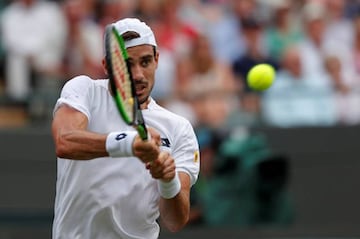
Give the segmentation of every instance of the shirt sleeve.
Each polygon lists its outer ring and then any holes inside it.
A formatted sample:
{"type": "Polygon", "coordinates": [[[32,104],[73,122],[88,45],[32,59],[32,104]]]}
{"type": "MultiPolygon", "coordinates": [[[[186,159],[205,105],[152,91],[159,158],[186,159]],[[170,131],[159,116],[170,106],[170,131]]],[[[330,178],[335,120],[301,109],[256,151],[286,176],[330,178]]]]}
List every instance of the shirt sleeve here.
{"type": "Polygon", "coordinates": [[[195,184],[197,180],[199,172],[200,162],[199,145],[196,136],[192,127],[189,122],[185,121],[186,123],[181,126],[176,134],[176,138],[174,150],[172,154],[176,162],[176,170],[179,172],[184,172],[189,174],[191,181],[191,185],[195,184]]]}
{"type": "Polygon", "coordinates": [[[89,77],[83,76],[78,76],[68,81],[64,86],[61,92],[60,97],[57,101],[55,105],[53,113],[54,113],[58,110],[60,106],[65,104],[81,112],[86,115],[86,116],[90,121],[90,106],[89,101],[90,103],[92,85],[92,81],[89,77]]]}

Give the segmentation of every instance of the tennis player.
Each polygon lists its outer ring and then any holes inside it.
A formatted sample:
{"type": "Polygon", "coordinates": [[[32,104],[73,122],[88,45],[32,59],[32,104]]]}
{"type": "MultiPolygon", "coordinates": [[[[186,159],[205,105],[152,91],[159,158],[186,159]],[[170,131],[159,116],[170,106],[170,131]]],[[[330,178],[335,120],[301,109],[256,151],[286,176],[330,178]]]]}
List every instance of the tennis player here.
{"type": "Polygon", "coordinates": [[[153,239],[158,238],[160,230],[159,223],[174,232],[183,228],[188,221],[190,206],[190,188],[196,182],[199,171],[199,158],[198,143],[191,124],[185,119],[159,106],[150,96],[154,83],[154,77],[159,58],[156,42],[153,32],[145,23],[133,18],[127,18],[114,23],[118,31],[124,38],[130,61],[130,65],[142,111],[151,136],[149,141],[142,141],[136,131],[131,127],[125,124],[120,116],[110,91],[108,79],[92,79],[84,75],[75,77],[66,83],[54,108],[52,131],[57,157],[57,175],[55,209],[53,225],[53,239],[109,239],[140,238],[153,239]]]}

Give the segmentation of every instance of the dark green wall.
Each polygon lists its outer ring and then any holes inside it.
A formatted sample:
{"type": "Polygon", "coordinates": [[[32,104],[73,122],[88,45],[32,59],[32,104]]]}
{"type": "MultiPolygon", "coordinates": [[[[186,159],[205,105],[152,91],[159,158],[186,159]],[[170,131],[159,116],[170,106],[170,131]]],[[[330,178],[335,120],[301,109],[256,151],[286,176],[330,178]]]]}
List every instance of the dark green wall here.
{"type": "MultiPolygon", "coordinates": [[[[190,227],[178,234],[171,234],[171,238],[193,238],[203,236],[209,238],[239,238],[253,238],[281,236],[291,237],[348,236],[354,237],[360,235],[360,203],[360,127],[348,127],[347,128],[285,129],[254,129],[266,134],[273,151],[288,155],[290,159],[290,172],[291,178],[288,186],[294,202],[296,213],[296,219],[294,224],[288,228],[253,229],[195,228],[190,227]]],[[[28,130],[6,130],[0,131],[0,239],[40,238],[50,238],[51,230],[52,207],[54,198],[56,173],[56,162],[50,130],[43,130],[30,129],[28,130]]],[[[160,238],[169,238],[169,233],[164,232],[160,238]]]]}

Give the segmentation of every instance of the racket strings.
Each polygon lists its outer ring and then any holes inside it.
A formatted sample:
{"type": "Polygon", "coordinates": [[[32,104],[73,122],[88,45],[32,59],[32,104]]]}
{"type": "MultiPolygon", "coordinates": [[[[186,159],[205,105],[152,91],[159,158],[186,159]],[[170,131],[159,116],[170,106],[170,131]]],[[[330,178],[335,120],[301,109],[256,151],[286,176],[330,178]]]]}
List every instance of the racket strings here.
{"type": "Polygon", "coordinates": [[[133,120],[134,105],[134,101],[132,93],[132,84],[125,59],[114,34],[111,34],[111,52],[112,52],[111,56],[112,60],[113,72],[115,80],[115,85],[118,93],[118,97],[119,97],[128,116],[133,120]]]}

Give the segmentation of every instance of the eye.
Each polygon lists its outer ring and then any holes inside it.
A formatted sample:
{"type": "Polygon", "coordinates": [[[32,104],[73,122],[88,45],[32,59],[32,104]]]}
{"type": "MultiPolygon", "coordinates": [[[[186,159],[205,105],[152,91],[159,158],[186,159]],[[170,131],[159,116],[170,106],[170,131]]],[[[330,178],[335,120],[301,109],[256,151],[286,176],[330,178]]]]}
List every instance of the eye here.
{"type": "Polygon", "coordinates": [[[128,65],[130,68],[134,66],[134,65],[133,61],[129,60],[128,63],[128,65]]]}
{"type": "Polygon", "coordinates": [[[143,59],[142,59],[140,63],[142,67],[146,67],[152,62],[152,58],[145,58],[143,59]]]}

